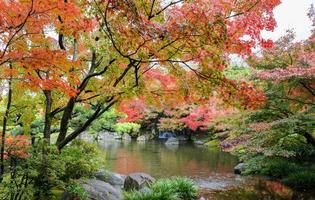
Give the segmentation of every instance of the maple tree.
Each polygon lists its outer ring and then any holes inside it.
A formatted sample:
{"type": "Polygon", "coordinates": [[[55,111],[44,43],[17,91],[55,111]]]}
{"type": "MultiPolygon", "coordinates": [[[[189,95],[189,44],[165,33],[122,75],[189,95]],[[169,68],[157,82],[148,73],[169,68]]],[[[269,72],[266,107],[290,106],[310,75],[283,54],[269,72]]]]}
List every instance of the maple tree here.
{"type": "Polygon", "coordinates": [[[253,73],[251,77],[263,87],[266,95],[266,101],[264,105],[255,111],[241,113],[224,122],[230,124],[229,131],[230,129],[229,137],[221,143],[221,148],[227,151],[232,151],[240,157],[246,167],[242,170],[242,174],[261,174],[273,177],[280,180],[290,186],[297,188],[307,188],[312,187],[314,180],[314,172],[312,168],[313,160],[315,152],[315,141],[314,132],[315,128],[314,109],[314,97],[315,92],[314,83],[314,32],[315,23],[314,7],[312,6],[309,11],[309,16],[313,23],[313,30],[311,35],[305,41],[296,41],[295,36],[293,31],[289,31],[285,35],[275,42],[272,48],[262,50],[256,55],[251,56],[248,61],[253,73]]]}
{"type": "MultiPolygon", "coordinates": [[[[34,146],[43,138],[43,157],[49,154],[50,137],[55,132],[57,136],[56,145],[59,151],[76,138],[113,106],[117,106],[118,110],[127,113],[127,117],[118,122],[137,122],[156,133],[160,130],[179,132],[183,134],[207,130],[215,124],[218,118],[232,114],[241,120],[237,125],[241,129],[229,134],[230,138],[222,143],[221,147],[230,150],[242,145],[252,155],[264,156],[264,161],[274,157],[295,159],[301,156],[306,159],[313,154],[315,145],[313,134],[314,120],[315,76],[314,31],[306,41],[294,42],[294,34],[290,32],[274,43],[261,37],[261,30],[272,31],[276,24],[272,10],[279,4],[281,0],[250,0],[246,1],[224,0],[84,0],[2,0],[0,6],[0,101],[2,105],[1,176],[4,172],[4,163],[11,157],[26,158],[33,155],[25,153],[29,144],[26,136],[13,136],[14,131],[11,126],[22,128],[22,134],[32,133],[30,138],[34,146]],[[231,78],[228,73],[230,57],[234,53],[248,61],[249,67],[253,72],[252,76],[231,78]],[[34,134],[30,131],[32,123],[35,119],[40,121],[39,130],[41,136],[34,134]],[[251,50],[257,47],[262,48],[258,55],[254,55],[251,50]],[[255,112],[246,112],[254,108],[260,108],[255,112]]],[[[314,10],[310,9],[309,15],[315,24],[314,10]]],[[[113,117],[112,121],[116,121],[121,115],[113,117]]],[[[228,129],[234,125],[224,124],[228,129]]]]}
{"type": "Polygon", "coordinates": [[[251,48],[256,46],[271,47],[271,41],[265,41],[260,34],[261,30],[273,30],[275,23],[272,11],[280,2],[279,0],[224,1],[220,0],[170,1],[128,0],[117,1],[109,0],[81,1],[59,0],[39,0],[7,1],[0,1],[0,62],[1,80],[7,96],[2,102],[6,103],[6,110],[3,115],[1,153],[1,178],[4,172],[4,165],[7,125],[16,117],[26,133],[32,119],[27,112],[34,109],[43,114],[43,137],[47,147],[50,143],[53,126],[58,126],[57,148],[60,150],[84,131],[98,118],[116,103],[134,96],[142,97],[145,102],[164,109],[187,104],[199,104],[193,112],[178,121],[193,130],[205,126],[213,111],[205,106],[211,93],[215,93],[228,103],[236,103],[248,108],[258,106],[265,100],[263,93],[249,84],[227,79],[223,73],[228,64],[228,55],[233,54],[245,56],[251,53],[251,48]],[[91,112],[84,122],[72,130],[68,129],[74,114],[74,110],[77,105],[83,105],[90,108],[91,112]],[[16,96],[23,94],[22,98],[32,100],[36,99],[36,105],[21,101],[16,96]],[[12,111],[12,103],[15,108],[19,106],[24,108],[20,111],[12,111]],[[204,116],[202,121],[195,114],[204,116]]]}
{"type": "MultiPolygon", "coordinates": [[[[221,146],[229,151],[241,144],[251,141],[250,143],[246,144],[246,148],[253,152],[264,153],[269,156],[277,153],[282,156],[287,157],[296,156],[297,152],[295,152],[290,149],[300,145],[300,149],[309,148],[304,146],[310,145],[310,149],[314,148],[315,141],[313,135],[313,125],[312,120],[314,105],[314,63],[314,29],[312,35],[304,41],[296,42],[293,31],[288,31],[286,35],[277,40],[272,48],[262,50],[258,55],[252,56],[247,60],[254,72],[253,77],[261,83],[264,87],[266,97],[267,97],[265,105],[249,116],[248,127],[253,131],[226,141],[221,146]],[[279,144],[278,141],[290,140],[290,138],[294,138],[303,144],[279,144]],[[277,129],[288,129],[281,132],[277,131],[277,129]],[[290,129],[286,126],[290,123],[290,129]],[[263,145],[263,140],[266,144],[263,145]]],[[[311,8],[309,16],[314,20],[313,8],[311,8]]]]}
{"type": "MultiPolygon", "coordinates": [[[[281,0],[251,0],[247,1],[221,0],[168,1],[130,0],[115,1],[111,0],[80,1],[60,0],[39,0],[7,1],[0,1],[0,63],[1,77],[8,89],[8,98],[12,89],[13,95],[15,90],[9,85],[13,82],[15,87],[24,89],[29,96],[36,96],[40,101],[36,109],[43,112],[44,125],[43,136],[48,147],[53,124],[59,124],[57,144],[59,151],[84,131],[98,118],[116,103],[134,96],[144,96],[146,101],[161,106],[171,106],[192,103],[203,104],[211,93],[215,93],[228,102],[237,102],[246,107],[256,107],[264,101],[264,94],[249,84],[227,79],[223,73],[228,64],[230,54],[237,54],[245,57],[251,53],[251,49],[256,46],[271,47],[272,42],[261,37],[261,30],[273,30],[276,24],[272,12],[275,6],[279,5],[281,0]],[[75,107],[80,104],[90,107],[92,112],[86,120],[73,131],[68,129],[75,107]]],[[[11,107],[9,101],[4,119],[8,119],[11,107]]],[[[6,126],[4,125],[2,145],[4,148],[6,126]]]]}
{"type": "Polygon", "coordinates": [[[144,99],[136,99],[122,102],[119,107],[119,111],[124,113],[128,116],[119,120],[122,122],[135,122],[141,124],[143,128],[156,129],[156,134],[160,131],[171,131],[179,133],[185,132],[184,130],[187,129],[186,132],[192,132],[199,130],[200,131],[205,131],[210,128],[215,120],[219,118],[233,113],[237,111],[237,109],[230,106],[224,105],[224,103],[217,98],[212,97],[208,101],[197,104],[190,104],[187,102],[180,106],[165,106],[161,107],[152,105],[153,104],[149,105],[145,103],[144,99]]]}

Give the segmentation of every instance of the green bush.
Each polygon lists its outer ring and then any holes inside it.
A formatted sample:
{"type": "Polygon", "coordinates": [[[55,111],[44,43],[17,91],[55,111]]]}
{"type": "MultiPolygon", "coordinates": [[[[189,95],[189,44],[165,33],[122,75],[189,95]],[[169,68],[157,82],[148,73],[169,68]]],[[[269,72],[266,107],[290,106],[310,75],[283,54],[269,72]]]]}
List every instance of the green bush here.
{"type": "Polygon", "coordinates": [[[86,192],[82,186],[78,182],[74,181],[70,181],[66,187],[65,186],[65,191],[69,194],[71,195],[71,199],[77,199],[84,200],[88,199],[87,193],[86,192]]]}
{"type": "Polygon", "coordinates": [[[281,178],[285,177],[291,173],[297,172],[297,171],[301,170],[301,166],[300,168],[297,164],[284,160],[280,159],[264,159],[266,160],[264,165],[263,166],[262,170],[262,174],[268,175],[277,178],[281,178]]]}
{"type": "Polygon", "coordinates": [[[132,136],[137,136],[141,127],[141,125],[134,123],[127,122],[123,123],[119,123],[115,124],[114,128],[116,132],[121,133],[119,134],[127,133],[131,135],[132,136]]]}
{"type": "Polygon", "coordinates": [[[276,158],[270,157],[270,158],[262,156],[257,156],[245,161],[245,170],[241,173],[244,174],[260,174],[273,177],[276,178],[283,178],[287,176],[292,173],[297,172],[302,169],[302,167],[293,162],[280,158],[276,158]]]}
{"type": "Polygon", "coordinates": [[[185,178],[175,178],[171,179],[163,179],[158,181],[151,185],[150,190],[151,188],[151,192],[144,193],[137,191],[133,191],[125,193],[124,200],[182,200],[191,200],[196,198],[198,194],[198,190],[194,182],[189,179],[185,178]]]}
{"type": "Polygon", "coordinates": [[[14,171],[14,177],[10,179],[5,179],[0,186],[0,199],[37,199],[35,198],[53,199],[53,190],[65,190],[70,192],[78,197],[83,197],[82,189],[76,184],[75,179],[91,177],[93,173],[102,167],[103,161],[99,155],[99,152],[95,145],[80,141],[75,141],[70,145],[65,147],[61,153],[57,150],[55,146],[50,147],[44,151],[42,143],[38,143],[29,150],[30,156],[26,158],[15,160],[14,171]]]}
{"type": "Polygon", "coordinates": [[[296,188],[305,189],[305,188],[310,189],[314,188],[315,186],[315,172],[305,171],[300,171],[302,172],[298,172],[290,174],[287,178],[283,179],[283,183],[284,183],[289,186],[296,188]]]}
{"type": "Polygon", "coordinates": [[[89,129],[89,131],[95,133],[106,130],[111,131],[115,131],[115,126],[117,122],[117,120],[124,117],[124,115],[112,109],[104,113],[100,118],[95,121],[89,129]]]}
{"type": "Polygon", "coordinates": [[[65,148],[61,153],[61,159],[65,166],[65,172],[62,179],[66,181],[70,179],[78,179],[83,177],[87,178],[92,176],[94,172],[101,168],[102,164],[104,164],[99,155],[99,151],[95,145],[93,144],[88,143],[81,140],[75,140],[70,146],[65,148]]]}

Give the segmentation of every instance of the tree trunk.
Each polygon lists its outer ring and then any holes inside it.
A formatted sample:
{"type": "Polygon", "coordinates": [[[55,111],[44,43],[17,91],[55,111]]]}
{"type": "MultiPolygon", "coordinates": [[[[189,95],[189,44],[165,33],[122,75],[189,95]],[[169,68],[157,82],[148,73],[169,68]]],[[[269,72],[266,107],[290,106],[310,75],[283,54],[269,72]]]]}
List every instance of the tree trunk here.
{"type": "Polygon", "coordinates": [[[303,135],[306,139],[308,144],[311,144],[314,148],[315,146],[315,141],[314,137],[310,134],[308,133],[304,133],[303,135]]]}
{"type": "Polygon", "coordinates": [[[67,104],[65,110],[64,110],[62,118],[60,124],[60,131],[57,140],[56,144],[58,145],[60,143],[65,139],[68,129],[68,127],[69,121],[73,112],[73,110],[76,100],[76,98],[72,97],[67,104]]]}
{"type": "Polygon", "coordinates": [[[93,114],[83,125],[78,128],[65,138],[57,144],[58,149],[60,150],[70,142],[75,139],[78,135],[87,129],[92,122],[96,119],[99,114],[101,110],[101,109],[100,105],[93,114]]]}
{"type": "Polygon", "coordinates": [[[106,107],[102,109],[102,105],[98,105],[97,109],[95,111],[92,116],[90,116],[88,120],[80,127],[75,130],[70,134],[63,139],[59,144],[58,142],[57,148],[60,150],[73,140],[78,136],[90,126],[94,120],[98,119],[102,114],[110,109],[116,102],[116,100],[110,102],[106,107]]]}
{"type": "Polygon", "coordinates": [[[3,118],[3,122],[2,126],[3,126],[2,130],[1,145],[1,150],[0,167],[0,183],[2,182],[4,173],[5,172],[4,165],[4,149],[6,137],[6,131],[7,123],[9,116],[11,106],[12,98],[12,88],[11,86],[12,82],[12,78],[10,78],[8,82],[8,86],[9,88],[7,96],[7,103],[5,112],[3,118]]]}
{"type": "Polygon", "coordinates": [[[45,116],[44,133],[44,139],[46,144],[49,145],[50,145],[50,138],[51,132],[52,118],[51,114],[52,106],[52,98],[51,91],[47,90],[45,90],[43,91],[46,99],[45,106],[45,116]]]}
{"type": "MultiPolygon", "coordinates": [[[[57,146],[59,144],[65,139],[68,129],[69,122],[71,118],[75,104],[76,104],[77,98],[78,96],[74,97],[71,97],[68,102],[63,113],[62,118],[60,124],[60,131],[56,142],[57,146]]],[[[90,80],[93,76],[91,76],[94,72],[97,66],[96,61],[96,55],[95,51],[92,51],[92,55],[91,66],[89,72],[83,80],[78,88],[79,92],[77,95],[81,95],[80,94],[85,88],[88,84],[90,80]]],[[[76,60],[76,51],[74,50],[73,59],[76,60]]],[[[75,42],[75,46],[76,46],[76,40],[75,42]]],[[[76,47],[73,48],[75,49],[76,47]]]]}

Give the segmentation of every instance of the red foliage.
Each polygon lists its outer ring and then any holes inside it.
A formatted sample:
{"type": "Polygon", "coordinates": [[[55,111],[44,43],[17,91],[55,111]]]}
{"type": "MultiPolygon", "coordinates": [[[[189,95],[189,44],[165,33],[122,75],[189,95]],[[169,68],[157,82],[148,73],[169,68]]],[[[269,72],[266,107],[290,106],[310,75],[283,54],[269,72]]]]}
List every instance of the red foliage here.
{"type": "Polygon", "coordinates": [[[236,111],[234,109],[230,107],[222,107],[222,101],[221,101],[217,98],[212,97],[207,104],[201,105],[194,109],[188,116],[181,119],[181,121],[185,123],[187,127],[189,127],[191,130],[196,131],[197,129],[206,130],[211,124],[211,122],[221,117],[223,117],[236,111]]]}
{"type": "Polygon", "coordinates": [[[43,89],[44,90],[59,90],[63,93],[72,96],[77,94],[76,88],[78,80],[75,74],[71,72],[73,68],[78,68],[78,63],[68,58],[72,55],[72,51],[56,50],[57,41],[49,37],[47,31],[51,31],[56,33],[62,32],[63,36],[71,36],[76,38],[79,35],[77,34],[92,30],[92,21],[83,14],[84,4],[78,4],[73,1],[51,1],[36,0],[32,1],[0,1],[0,41],[1,45],[0,52],[0,65],[11,63],[15,63],[13,70],[1,74],[1,78],[13,77],[25,82],[24,86],[33,90],[43,89]],[[47,27],[53,27],[53,30],[51,30],[47,27]]]}
{"type": "Polygon", "coordinates": [[[140,120],[144,117],[144,111],[146,107],[143,97],[139,99],[130,100],[128,101],[126,100],[120,103],[119,110],[127,115],[127,118],[120,119],[119,122],[136,122],[140,120]]]}
{"type": "Polygon", "coordinates": [[[12,156],[15,157],[21,158],[25,158],[29,156],[28,151],[30,144],[29,138],[27,136],[23,135],[21,135],[13,136],[9,134],[6,136],[5,147],[4,158],[6,159],[12,156]]]}
{"type": "MultiPolygon", "coordinates": [[[[266,53],[277,55],[279,50],[285,51],[285,55],[290,57],[290,63],[286,66],[281,68],[279,67],[269,70],[265,70],[257,73],[257,76],[262,79],[268,79],[278,81],[283,81],[294,78],[303,79],[315,79],[315,53],[314,49],[315,39],[315,14],[314,7],[311,7],[308,15],[313,22],[313,28],[312,35],[306,40],[302,42],[293,42],[294,35],[289,32],[288,36],[284,36],[283,39],[285,41],[279,41],[277,46],[271,49],[266,53]]],[[[258,61],[264,58],[256,58],[258,61]]]]}

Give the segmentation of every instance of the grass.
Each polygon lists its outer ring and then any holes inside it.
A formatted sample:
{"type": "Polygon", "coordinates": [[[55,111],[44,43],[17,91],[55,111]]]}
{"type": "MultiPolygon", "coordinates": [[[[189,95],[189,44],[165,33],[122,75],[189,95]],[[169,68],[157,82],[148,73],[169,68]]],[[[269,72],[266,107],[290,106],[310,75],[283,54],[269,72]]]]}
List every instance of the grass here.
{"type": "Polygon", "coordinates": [[[156,182],[150,186],[150,191],[148,192],[142,192],[136,191],[126,192],[124,196],[124,200],[191,200],[195,199],[198,195],[198,189],[194,182],[192,180],[185,178],[174,178],[170,179],[162,179],[156,182]]]}

